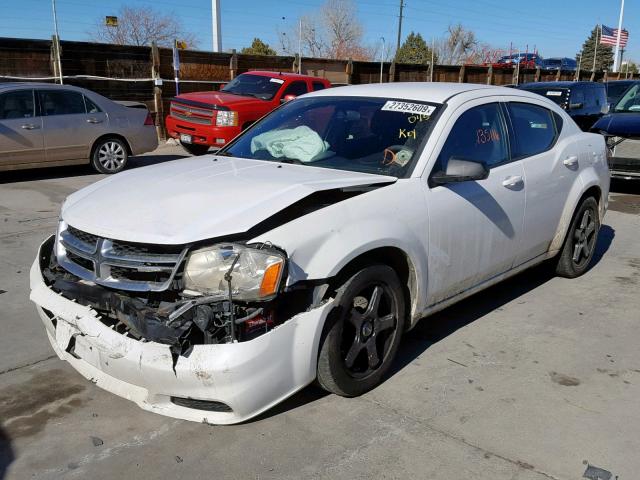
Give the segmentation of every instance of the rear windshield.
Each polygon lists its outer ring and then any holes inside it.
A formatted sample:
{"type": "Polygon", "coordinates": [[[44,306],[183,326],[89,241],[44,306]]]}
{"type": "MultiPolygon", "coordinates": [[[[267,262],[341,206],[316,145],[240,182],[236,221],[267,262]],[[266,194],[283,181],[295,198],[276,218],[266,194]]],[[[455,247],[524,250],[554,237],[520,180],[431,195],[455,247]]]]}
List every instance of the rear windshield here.
{"type": "Polygon", "coordinates": [[[568,94],[569,90],[565,88],[537,87],[521,87],[521,89],[535,93],[546,97],[553,101],[558,105],[562,105],[567,102],[568,94]]]}
{"type": "Polygon", "coordinates": [[[284,82],[284,80],[272,77],[249,74],[242,74],[235,78],[224,87],[220,91],[233,94],[253,97],[265,100],[269,100],[274,97],[284,82]]]}
{"type": "Polygon", "coordinates": [[[404,177],[409,176],[431,131],[441,105],[435,103],[364,97],[323,97],[299,98],[285,104],[257,123],[219,153],[226,155],[250,159],[299,164],[327,168],[404,177]]]}

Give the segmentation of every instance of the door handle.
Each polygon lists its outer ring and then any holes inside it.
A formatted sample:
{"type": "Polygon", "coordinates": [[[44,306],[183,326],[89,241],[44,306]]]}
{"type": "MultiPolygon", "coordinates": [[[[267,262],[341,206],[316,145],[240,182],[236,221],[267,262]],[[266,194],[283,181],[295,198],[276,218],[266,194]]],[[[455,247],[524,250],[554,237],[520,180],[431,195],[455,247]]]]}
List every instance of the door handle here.
{"type": "Polygon", "coordinates": [[[578,157],[575,155],[571,155],[573,156],[568,156],[563,162],[564,165],[568,167],[572,167],[577,165],[578,163],[578,157]]]}
{"type": "Polygon", "coordinates": [[[40,128],[40,127],[34,124],[25,124],[21,125],[21,128],[27,130],[32,130],[40,128]]]}
{"type": "Polygon", "coordinates": [[[513,187],[523,183],[523,180],[522,176],[509,176],[503,180],[502,185],[506,187],[513,187]]]}
{"type": "Polygon", "coordinates": [[[102,123],[102,120],[94,118],[90,118],[86,120],[88,122],[86,123],[97,124],[102,123]]]}

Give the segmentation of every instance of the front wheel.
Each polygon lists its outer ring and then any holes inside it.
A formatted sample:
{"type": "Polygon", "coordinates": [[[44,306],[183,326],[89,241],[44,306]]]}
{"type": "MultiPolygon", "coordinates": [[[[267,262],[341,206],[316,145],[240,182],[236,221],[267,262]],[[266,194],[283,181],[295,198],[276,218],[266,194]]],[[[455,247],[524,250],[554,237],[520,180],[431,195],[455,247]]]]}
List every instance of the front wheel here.
{"type": "Polygon", "coordinates": [[[556,269],[556,273],[560,276],[568,278],[575,278],[585,273],[589,266],[593,257],[600,227],[598,203],[594,197],[587,197],[579,206],[570,225],[565,241],[557,262],[556,269]]]}
{"type": "Polygon", "coordinates": [[[317,371],[317,382],[326,390],[339,395],[349,397],[361,395],[379,384],[389,369],[396,354],[405,325],[405,301],[402,287],[397,275],[393,269],[385,265],[374,265],[362,269],[348,280],[338,290],[338,303],[329,316],[324,330],[319,353],[317,371]]]}
{"type": "Polygon", "coordinates": [[[117,173],[124,169],[128,159],[128,151],[126,146],[122,140],[115,138],[107,138],[99,142],[94,148],[91,159],[91,163],[95,170],[101,173],[108,174],[112,174],[117,173]]]}
{"type": "Polygon", "coordinates": [[[197,156],[205,155],[209,150],[209,145],[193,144],[181,143],[181,145],[186,151],[192,155],[197,156]]]}

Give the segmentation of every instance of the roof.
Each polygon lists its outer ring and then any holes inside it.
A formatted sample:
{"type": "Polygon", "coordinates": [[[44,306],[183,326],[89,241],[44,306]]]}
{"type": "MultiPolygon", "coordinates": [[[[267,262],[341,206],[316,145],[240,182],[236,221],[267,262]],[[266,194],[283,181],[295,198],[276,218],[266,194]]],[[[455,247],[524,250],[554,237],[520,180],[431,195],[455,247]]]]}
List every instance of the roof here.
{"type": "Polygon", "coordinates": [[[555,82],[534,82],[522,84],[517,87],[520,88],[531,88],[535,87],[544,88],[570,88],[578,86],[591,86],[604,85],[598,82],[580,81],[557,81],[555,82]]]}
{"type": "Polygon", "coordinates": [[[290,72],[284,72],[264,71],[257,70],[253,71],[248,71],[244,73],[256,75],[274,77],[284,79],[304,79],[325,80],[325,79],[308,75],[304,75],[290,72]]]}
{"type": "Polygon", "coordinates": [[[514,89],[503,87],[479,84],[435,82],[396,82],[392,83],[382,83],[355,85],[339,87],[317,91],[304,96],[355,96],[410,99],[438,103],[443,103],[453,96],[466,92],[475,91],[481,91],[486,94],[505,95],[514,95],[514,89]]]}
{"type": "Polygon", "coordinates": [[[34,88],[32,87],[58,88],[85,90],[80,87],[78,87],[71,85],[61,85],[53,83],[37,82],[5,82],[0,84],[0,90],[14,89],[17,88],[29,87],[34,88]]]}

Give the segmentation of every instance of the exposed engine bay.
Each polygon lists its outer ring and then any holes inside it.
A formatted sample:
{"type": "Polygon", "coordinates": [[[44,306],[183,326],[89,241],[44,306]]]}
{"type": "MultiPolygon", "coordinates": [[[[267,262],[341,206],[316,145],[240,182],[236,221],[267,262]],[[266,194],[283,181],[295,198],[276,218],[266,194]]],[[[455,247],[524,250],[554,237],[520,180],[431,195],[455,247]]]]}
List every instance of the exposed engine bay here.
{"type": "Polygon", "coordinates": [[[188,356],[194,345],[244,342],[268,332],[296,314],[308,309],[312,303],[313,287],[302,285],[265,302],[246,302],[234,299],[232,295],[187,295],[183,290],[182,270],[173,278],[172,287],[163,292],[135,292],[113,289],[84,280],[61,267],[53,253],[55,238],[53,237],[43,245],[40,261],[41,271],[47,285],[58,294],[81,305],[90,307],[98,313],[101,322],[119,333],[143,342],[150,341],[169,345],[175,361],[178,355],[188,356]]]}

